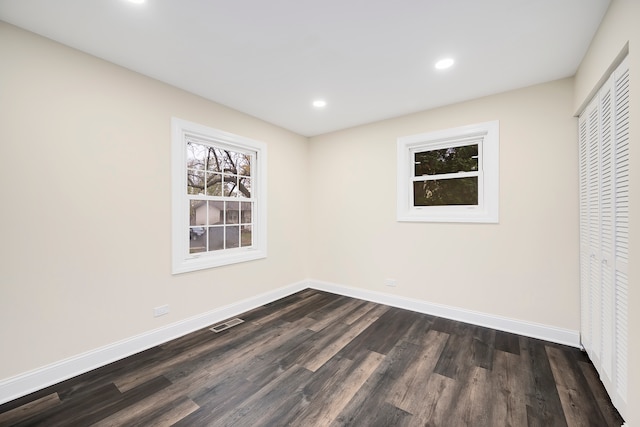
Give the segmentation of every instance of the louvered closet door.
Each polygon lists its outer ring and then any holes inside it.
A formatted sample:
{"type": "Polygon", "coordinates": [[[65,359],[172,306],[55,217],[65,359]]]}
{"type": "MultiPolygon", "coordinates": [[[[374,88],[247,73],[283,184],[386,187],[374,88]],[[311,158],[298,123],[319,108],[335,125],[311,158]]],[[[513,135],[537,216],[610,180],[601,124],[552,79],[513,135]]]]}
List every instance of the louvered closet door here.
{"type": "Polygon", "coordinates": [[[614,403],[623,415],[626,411],[627,377],[627,320],[629,195],[629,77],[628,64],[626,59],[612,75],[587,107],[579,119],[580,231],[581,328],[582,344],[596,367],[614,403]]]}
{"type": "Polygon", "coordinates": [[[588,111],[588,197],[588,216],[589,274],[588,278],[590,299],[591,348],[588,352],[592,360],[599,362],[602,347],[601,340],[602,331],[601,326],[601,310],[600,271],[601,260],[600,255],[600,164],[599,141],[600,130],[599,99],[595,98],[592,109],[588,111]]]}
{"type": "Polygon", "coordinates": [[[598,258],[599,266],[600,284],[594,281],[591,285],[592,288],[598,288],[600,309],[595,311],[600,311],[599,326],[598,330],[600,331],[599,361],[605,374],[608,378],[612,378],[612,359],[614,342],[613,313],[613,272],[614,260],[613,255],[614,233],[614,151],[612,130],[614,117],[612,98],[612,87],[613,77],[603,87],[599,94],[600,126],[600,175],[599,236],[594,236],[600,239],[599,245],[600,253],[598,258]]]}
{"type": "Polygon", "coordinates": [[[615,343],[614,350],[616,398],[622,400],[626,407],[628,368],[627,353],[628,339],[627,335],[628,313],[628,278],[629,218],[629,143],[629,126],[630,122],[629,109],[629,72],[628,59],[614,72],[615,110],[615,184],[614,251],[614,323],[615,343]]]}
{"type": "Polygon", "coordinates": [[[601,357],[601,307],[600,276],[601,266],[600,243],[600,100],[597,95],[589,105],[579,120],[580,154],[580,204],[581,272],[582,336],[583,345],[592,360],[599,362],[601,357]]]}
{"type": "Polygon", "coordinates": [[[589,166],[588,124],[587,120],[589,116],[588,111],[594,107],[590,104],[586,111],[579,118],[579,164],[580,216],[580,250],[581,314],[581,339],[583,347],[588,351],[592,348],[591,332],[592,330],[591,315],[592,311],[590,282],[589,278],[590,272],[589,265],[591,253],[589,243],[589,166]]]}

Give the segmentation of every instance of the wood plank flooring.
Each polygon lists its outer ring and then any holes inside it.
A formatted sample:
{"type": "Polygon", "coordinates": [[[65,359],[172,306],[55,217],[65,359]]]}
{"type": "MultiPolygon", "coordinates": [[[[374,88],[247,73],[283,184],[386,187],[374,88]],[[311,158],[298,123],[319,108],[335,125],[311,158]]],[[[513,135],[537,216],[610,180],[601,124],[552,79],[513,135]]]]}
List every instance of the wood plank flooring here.
{"type": "Polygon", "coordinates": [[[618,426],[622,424],[587,356],[578,349],[310,289],[239,315],[246,322],[216,334],[207,328],[0,406],[0,426],[283,426],[442,426],[446,427],[559,426],[618,426]]]}

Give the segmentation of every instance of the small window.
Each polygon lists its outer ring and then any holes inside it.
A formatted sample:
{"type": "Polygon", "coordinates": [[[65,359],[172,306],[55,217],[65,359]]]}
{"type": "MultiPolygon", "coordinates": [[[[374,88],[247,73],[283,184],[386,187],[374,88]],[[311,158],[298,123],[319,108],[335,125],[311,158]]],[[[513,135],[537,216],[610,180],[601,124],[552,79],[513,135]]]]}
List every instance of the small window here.
{"type": "Polygon", "coordinates": [[[173,202],[173,274],[257,259],[266,257],[266,197],[264,191],[266,183],[266,147],[263,143],[174,118],[172,122],[173,202]]]}
{"type": "Polygon", "coordinates": [[[398,138],[398,221],[455,222],[475,222],[498,223],[498,191],[499,125],[497,121],[440,131],[398,138]]]}

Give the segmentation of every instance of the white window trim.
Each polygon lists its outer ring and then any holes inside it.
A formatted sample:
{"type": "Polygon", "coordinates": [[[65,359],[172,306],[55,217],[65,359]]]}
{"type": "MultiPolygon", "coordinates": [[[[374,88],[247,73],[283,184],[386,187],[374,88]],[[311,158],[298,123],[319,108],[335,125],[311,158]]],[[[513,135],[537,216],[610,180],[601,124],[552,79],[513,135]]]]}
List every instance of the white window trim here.
{"type": "Polygon", "coordinates": [[[499,121],[492,121],[432,132],[397,138],[397,220],[403,222],[458,222],[481,223],[498,223],[499,191],[499,121]],[[413,206],[413,155],[416,151],[433,150],[450,146],[471,144],[479,143],[479,189],[477,206],[413,206]]]}
{"type": "Polygon", "coordinates": [[[173,117],[172,123],[172,274],[176,274],[259,259],[267,257],[267,207],[266,203],[267,187],[267,147],[265,143],[173,117]],[[219,251],[189,254],[189,200],[187,196],[186,140],[189,136],[245,151],[250,150],[256,153],[256,161],[252,168],[252,189],[256,200],[253,215],[253,243],[252,247],[230,249],[219,251]]]}

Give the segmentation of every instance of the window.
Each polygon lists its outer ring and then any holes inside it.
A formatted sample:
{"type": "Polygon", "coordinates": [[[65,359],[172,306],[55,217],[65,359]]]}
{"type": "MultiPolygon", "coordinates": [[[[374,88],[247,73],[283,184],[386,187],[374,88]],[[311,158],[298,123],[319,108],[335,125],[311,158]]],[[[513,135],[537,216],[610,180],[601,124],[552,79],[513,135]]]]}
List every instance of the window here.
{"type": "Polygon", "coordinates": [[[172,139],[173,269],[173,274],[257,259],[266,257],[266,147],[264,143],[174,118],[172,122],[172,139]]]}
{"type": "Polygon", "coordinates": [[[452,222],[475,222],[498,223],[499,121],[493,121],[440,131],[398,138],[398,188],[397,215],[398,221],[452,222]]]}

